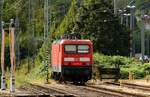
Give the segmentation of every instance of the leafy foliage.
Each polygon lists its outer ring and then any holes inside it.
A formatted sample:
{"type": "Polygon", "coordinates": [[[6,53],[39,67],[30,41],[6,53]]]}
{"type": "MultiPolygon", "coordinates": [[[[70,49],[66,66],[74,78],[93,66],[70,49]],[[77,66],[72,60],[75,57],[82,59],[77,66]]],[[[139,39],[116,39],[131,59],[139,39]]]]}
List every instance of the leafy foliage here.
{"type": "Polygon", "coordinates": [[[94,54],[94,58],[96,62],[94,65],[98,65],[99,67],[99,65],[105,67],[114,67],[116,63],[117,64],[121,65],[120,66],[121,72],[121,78],[124,79],[128,79],[129,73],[130,72],[131,72],[135,79],[140,79],[145,77],[147,77],[145,76],[150,74],[150,64],[148,63],[143,64],[138,60],[125,57],[119,56],[107,56],[102,54],[96,53],[94,54]]]}
{"type": "MultiPolygon", "coordinates": [[[[21,33],[19,37],[21,38],[16,41],[21,44],[20,48],[21,56],[21,60],[28,58],[26,57],[32,57],[36,56],[35,60],[35,64],[39,65],[37,71],[34,76],[40,72],[42,72],[41,75],[45,75],[44,71],[48,68],[42,65],[42,61],[49,60],[44,58],[47,57],[46,50],[48,50],[50,60],[50,47],[52,40],[57,39],[65,33],[77,32],[81,34],[83,39],[92,39],[94,46],[94,51],[98,53],[94,54],[95,63],[97,60],[101,65],[107,66],[105,67],[110,67],[116,64],[121,64],[121,69],[123,76],[122,78],[127,78],[128,72],[129,70],[134,71],[138,78],[143,77],[145,72],[149,70],[149,65],[142,65],[139,63],[132,59],[124,57],[118,55],[128,55],[129,53],[129,40],[130,40],[129,36],[130,32],[127,28],[120,24],[119,17],[115,16],[113,12],[112,0],[79,0],[81,1],[79,4],[78,0],[51,0],[49,8],[49,11],[51,11],[49,21],[49,35],[48,40],[43,40],[44,11],[44,0],[31,0],[33,5],[32,6],[32,13],[31,17],[32,17],[31,24],[29,21],[29,0],[5,0],[4,5],[4,10],[3,19],[8,22],[10,18],[14,18],[19,17],[20,31],[21,33]],[[139,71],[137,70],[140,68],[144,68],[139,71]],[[99,55],[101,53],[105,54],[103,55],[99,55]],[[34,36],[32,35],[34,30],[34,36]],[[117,55],[119,56],[111,56],[113,55],[117,55]],[[104,55],[109,55],[105,57],[104,55]],[[141,65],[136,65],[136,64],[140,64],[141,65]],[[65,10],[63,9],[65,6],[65,10]],[[28,55],[29,52],[29,56],[28,55]]],[[[19,34],[17,32],[16,36],[19,34]]],[[[140,2],[140,0],[137,1],[140,2]]]]}
{"type": "Polygon", "coordinates": [[[109,56],[97,53],[95,53],[93,57],[95,58],[93,58],[95,62],[96,62],[100,63],[95,65],[103,65],[105,67],[114,67],[115,65],[119,65],[123,67],[123,66],[127,66],[127,65],[132,63],[133,61],[134,63],[133,59],[131,59],[126,57],[118,56],[109,56]]]}
{"type": "Polygon", "coordinates": [[[68,33],[74,31],[74,32],[78,32],[83,35],[81,36],[85,39],[90,39],[93,41],[94,45],[94,51],[96,51],[109,55],[128,55],[129,51],[129,31],[126,30],[119,22],[119,18],[114,16],[112,9],[112,7],[109,3],[108,1],[98,0],[89,0],[88,3],[83,1],[79,9],[77,9],[77,2],[74,0],[66,16],[60,25],[55,32],[56,37],[57,36],[61,36],[64,33],[68,33]]]}

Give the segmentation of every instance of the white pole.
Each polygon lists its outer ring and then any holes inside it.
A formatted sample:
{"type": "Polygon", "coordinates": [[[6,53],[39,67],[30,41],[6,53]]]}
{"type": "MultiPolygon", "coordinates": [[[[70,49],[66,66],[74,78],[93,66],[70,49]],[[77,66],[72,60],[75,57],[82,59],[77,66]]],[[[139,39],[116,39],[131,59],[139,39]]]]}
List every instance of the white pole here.
{"type": "Polygon", "coordinates": [[[117,12],[117,0],[114,0],[114,13],[116,16],[117,12]]]}
{"type": "Polygon", "coordinates": [[[128,14],[126,17],[126,27],[128,27],[128,14]]]}
{"type": "Polygon", "coordinates": [[[133,10],[130,6],[130,31],[131,29],[130,36],[130,57],[134,56],[133,55],[133,23],[132,25],[133,21],[133,10]]]}
{"type": "Polygon", "coordinates": [[[6,85],[5,72],[4,66],[5,64],[4,59],[5,61],[4,55],[5,57],[4,51],[5,53],[5,33],[3,27],[2,28],[2,41],[1,54],[1,68],[2,72],[1,79],[1,90],[5,90],[6,89],[6,85]]]}
{"type": "Polygon", "coordinates": [[[10,53],[11,57],[10,55],[11,59],[10,57],[11,61],[11,68],[10,81],[10,90],[11,92],[15,92],[15,75],[14,74],[15,70],[14,72],[15,68],[15,56],[14,43],[15,40],[14,37],[15,28],[13,27],[14,23],[13,25],[13,19],[11,19],[11,23],[10,32],[10,44],[11,42],[10,46],[11,44],[10,49],[10,51],[11,55],[10,53]]]}
{"type": "MultiPolygon", "coordinates": [[[[141,48],[142,60],[144,58],[145,52],[145,34],[144,29],[145,31],[144,24],[144,20],[142,19],[141,24],[141,48]]],[[[144,12],[142,10],[142,17],[143,19],[144,17],[144,12]]]]}
{"type": "Polygon", "coordinates": [[[129,6],[129,5],[126,7],[130,9],[130,31],[131,29],[130,38],[130,56],[131,58],[134,54],[134,51],[133,46],[134,48],[133,35],[133,29],[134,31],[133,26],[133,24],[134,20],[133,22],[134,18],[134,14],[135,6],[129,6]]]}

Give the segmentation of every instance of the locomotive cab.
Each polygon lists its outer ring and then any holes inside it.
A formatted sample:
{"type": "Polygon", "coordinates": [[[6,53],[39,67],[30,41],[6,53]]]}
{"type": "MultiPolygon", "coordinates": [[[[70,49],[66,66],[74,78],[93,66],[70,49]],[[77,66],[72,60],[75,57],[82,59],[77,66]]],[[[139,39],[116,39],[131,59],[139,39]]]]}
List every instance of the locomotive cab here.
{"type": "Polygon", "coordinates": [[[57,42],[54,42],[52,45],[52,75],[54,79],[62,79],[66,81],[79,82],[85,82],[91,79],[92,71],[92,66],[93,58],[92,60],[93,49],[92,42],[89,40],[61,40],[57,42]]]}

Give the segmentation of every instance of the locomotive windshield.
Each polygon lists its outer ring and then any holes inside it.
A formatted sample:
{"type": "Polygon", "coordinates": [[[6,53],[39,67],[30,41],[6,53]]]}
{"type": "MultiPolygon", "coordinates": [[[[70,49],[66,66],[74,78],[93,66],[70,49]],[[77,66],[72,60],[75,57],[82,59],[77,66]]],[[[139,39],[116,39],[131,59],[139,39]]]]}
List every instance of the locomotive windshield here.
{"type": "Polygon", "coordinates": [[[89,45],[82,45],[78,44],[80,45],[65,45],[65,53],[69,54],[73,54],[80,53],[78,54],[82,53],[81,54],[89,53],[89,45]]]}
{"type": "Polygon", "coordinates": [[[78,53],[88,53],[89,51],[89,46],[87,45],[78,45],[78,53]]]}
{"type": "Polygon", "coordinates": [[[77,50],[76,45],[65,45],[65,52],[68,53],[76,53],[77,50]]]}

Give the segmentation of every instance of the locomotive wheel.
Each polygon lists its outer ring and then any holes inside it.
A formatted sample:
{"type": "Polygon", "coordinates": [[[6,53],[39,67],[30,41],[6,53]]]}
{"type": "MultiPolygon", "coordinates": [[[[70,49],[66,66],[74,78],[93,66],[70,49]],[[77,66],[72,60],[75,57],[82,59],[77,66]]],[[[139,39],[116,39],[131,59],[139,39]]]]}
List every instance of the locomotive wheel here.
{"type": "Polygon", "coordinates": [[[52,71],[51,74],[50,78],[53,79],[54,79],[54,75],[52,71]]]}
{"type": "Polygon", "coordinates": [[[56,75],[57,75],[56,80],[59,81],[60,76],[58,72],[56,75]]]}
{"type": "Polygon", "coordinates": [[[60,73],[59,72],[55,72],[55,80],[58,81],[59,81],[60,77],[60,73]]]}
{"type": "Polygon", "coordinates": [[[61,76],[61,74],[57,72],[52,72],[51,74],[51,78],[55,79],[53,80],[59,81],[61,78],[60,74],[61,76]]]}
{"type": "Polygon", "coordinates": [[[59,82],[60,83],[65,82],[63,83],[67,83],[64,81],[64,78],[62,74],[63,73],[57,72],[52,72],[51,74],[51,78],[59,82]]]}
{"type": "Polygon", "coordinates": [[[54,77],[54,80],[57,80],[57,73],[55,72],[53,73],[54,77]]]}
{"type": "Polygon", "coordinates": [[[73,81],[74,86],[75,85],[78,85],[80,83],[77,81],[73,81]]]}
{"type": "Polygon", "coordinates": [[[62,74],[63,73],[59,73],[59,81],[60,83],[65,82],[64,79],[64,78],[62,74]]]}
{"type": "Polygon", "coordinates": [[[73,84],[76,85],[85,85],[85,82],[83,81],[77,82],[79,81],[74,81],[73,84]]]}
{"type": "Polygon", "coordinates": [[[85,85],[85,81],[80,81],[80,85],[85,85]]]}
{"type": "Polygon", "coordinates": [[[55,80],[58,80],[58,74],[59,73],[55,72],[55,80]]]}

